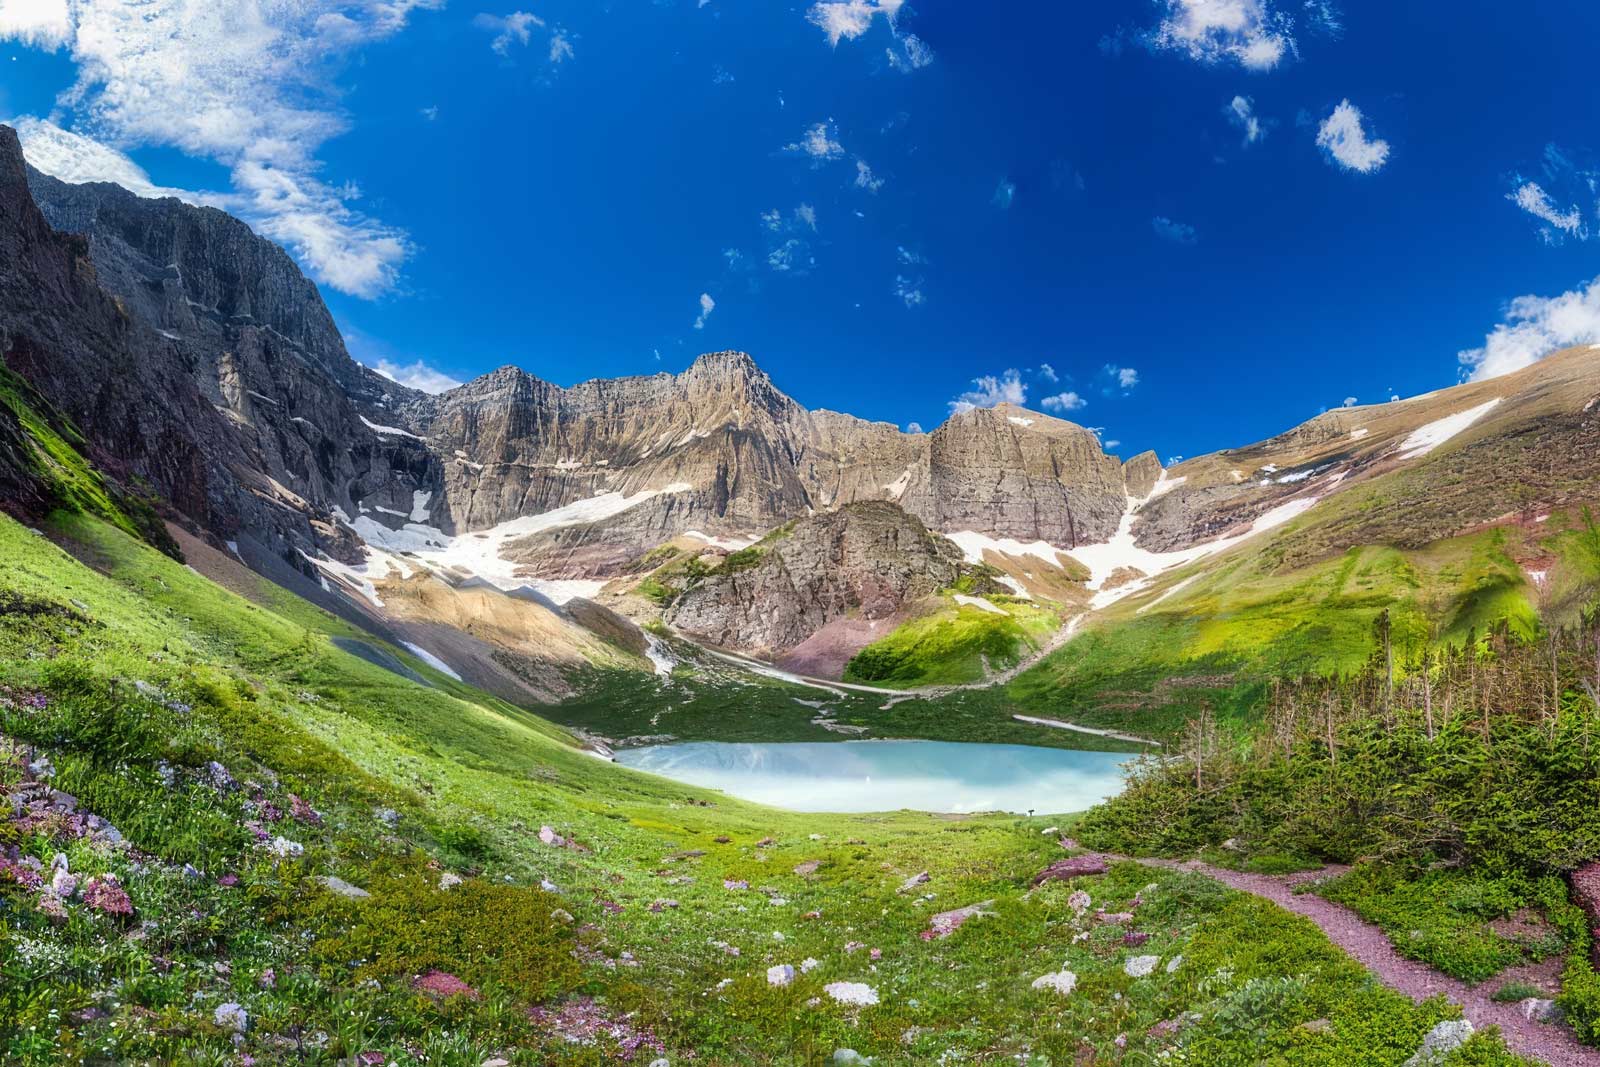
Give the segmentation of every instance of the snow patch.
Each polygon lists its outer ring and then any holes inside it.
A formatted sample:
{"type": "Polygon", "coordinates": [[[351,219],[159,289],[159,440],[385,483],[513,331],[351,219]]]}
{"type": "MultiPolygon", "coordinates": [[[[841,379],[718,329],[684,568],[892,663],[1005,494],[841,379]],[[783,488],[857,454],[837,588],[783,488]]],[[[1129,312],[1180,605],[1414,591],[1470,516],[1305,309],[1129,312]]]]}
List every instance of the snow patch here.
{"type": "Polygon", "coordinates": [[[995,605],[987,599],[964,594],[956,593],[953,597],[957,604],[974,607],[986,612],[1004,616],[1009,614],[1003,609],[995,605]]]}
{"type": "MultiPolygon", "coordinates": [[[[995,577],[996,581],[1012,589],[1015,595],[1024,599],[1033,600],[1032,596],[1020,581],[1009,576],[1000,575],[995,577]]],[[[1031,579],[1033,577],[1030,573],[1027,577],[1031,579]]]]}
{"type": "Polygon", "coordinates": [[[1041,540],[1025,543],[1009,538],[996,538],[973,531],[960,531],[944,535],[961,548],[967,561],[974,563],[982,563],[984,550],[990,550],[1015,557],[1032,556],[1057,568],[1061,566],[1058,555],[1063,551],[1041,540]]]}
{"type": "Polygon", "coordinates": [[[682,536],[697,539],[704,542],[709,546],[718,548],[727,551],[736,551],[753,546],[759,538],[753,537],[733,537],[725,538],[715,537],[696,530],[685,531],[682,536]]]}
{"type": "Polygon", "coordinates": [[[912,465],[907,467],[896,480],[885,487],[889,499],[897,501],[901,498],[908,487],[914,474],[915,467],[912,465]]]}
{"type": "Polygon", "coordinates": [[[379,434],[405,437],[417,440],[424,440],[423,438],[413,433],[399,428],[373,423],[364,416],[358,416],[363,423],[372,431],[379,434]]]}
{"type": "Polygon", "coordinates": [[[424,523],[430,518],[430,512],[426,505],[430,500],[432,495],[431,491],[413,491],[413,506],[409,518],[412,523],[424,523]]]}
{"type": "Polygon", "coordinates": [[[457,681],[462,681],[461,676],[439,657],[424,648],[410,642],[401,641],[401,644],[429,666],[457,681]]]}
{"type": "Polygon", "coordinates": [[[1427,455],[1444,443],[1467,429],[1500,403],[1501,398],[1497,397],[1477,406],[1432,422],[1416,430],[1401,443],[1399,450],[1400,459],[1409,459],[1427,455]]]}

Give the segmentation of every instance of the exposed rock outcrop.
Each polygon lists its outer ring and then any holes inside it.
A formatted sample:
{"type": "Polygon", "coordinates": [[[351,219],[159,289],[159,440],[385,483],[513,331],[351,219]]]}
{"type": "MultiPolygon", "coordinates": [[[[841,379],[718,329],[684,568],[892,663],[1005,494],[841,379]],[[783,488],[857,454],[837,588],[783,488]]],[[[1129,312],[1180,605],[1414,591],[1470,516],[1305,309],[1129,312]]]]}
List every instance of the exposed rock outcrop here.
{"type": "Polygon", "coordinates": [[[764,653],[793,647],[834,619],[857,613],[868,618],[889,618],[908,602],[950,586],[961,571],[960,549],[891,503],[857,503],[798,522],[791,530],[759,547],[759,559],[744,566],[733,560],[681,593],[670,610],[670,620],[679,630],[715,645],[764,653]]]}

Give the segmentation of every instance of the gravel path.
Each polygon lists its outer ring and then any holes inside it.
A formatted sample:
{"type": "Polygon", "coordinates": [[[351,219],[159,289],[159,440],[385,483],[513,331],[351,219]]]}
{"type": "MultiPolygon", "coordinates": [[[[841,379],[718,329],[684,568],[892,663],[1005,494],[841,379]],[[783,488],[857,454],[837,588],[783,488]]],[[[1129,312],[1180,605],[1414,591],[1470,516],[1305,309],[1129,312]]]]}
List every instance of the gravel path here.
{"type": "Polygon", "coordinates": [[[1440,993],[1462,1008],[1464,1016],[1478,1029],[1498,1024],[1508,1045],[1515,1053],[1544,1061],[1554,1067],[1583,1067],[1600,1064],[1600,1049],[1583,1046],[1565,1025],[1536,1022],[1525,1018],[1519,1003],[1495,1003],[1489,996],[1499,983],[1492,981],[1479,988],[1437,972],[1429,966],[1400,956],[1380,928],[1363,920],[1347,908],[1310,893],[1295,894],[1296,885],[1341,873],[1344,868],[1330,867],[1319,871],[1286,876],[1271,876],[1233,871],[1198,862],[1139,860],[1147,865],[1200,872],[1230,887],[1268,900],[1316,923],[1333,942],[1375,974],[1385,984],[1419,1002],[1440,993]]]}

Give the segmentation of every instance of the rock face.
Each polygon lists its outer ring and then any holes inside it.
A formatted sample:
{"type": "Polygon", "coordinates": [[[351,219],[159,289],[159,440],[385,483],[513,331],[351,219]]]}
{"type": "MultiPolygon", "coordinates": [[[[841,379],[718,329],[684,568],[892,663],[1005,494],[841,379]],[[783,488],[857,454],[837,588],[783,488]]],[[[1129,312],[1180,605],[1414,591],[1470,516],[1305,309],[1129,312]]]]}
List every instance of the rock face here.
{"type": "Polygon", "coordinates": [[[834,619],[856,613],[868,619],[889,618],[910,601],[936,592],[952,583],[960,572],[961,550],[891,503],[857,503],[804,520],[763,546],[757,562],[710,575],[681,594],[670,609],[670,621],[680,630],[712,644],[762,652],[792,648],[834,619]]]}
{"type": "MultiPolygon", "coordinates": [[[[56,230],[85,238],[94,278],[127,320],[141,327],[140,369],[154,371],[209,410],[201,421],[212,434],[226,436],[227,464],[265,508],[299,514],[290,527],[325,518],[335,506],[351,515],[380,505],[409,513],[414,491],[438,484],[437,463],[420,439],[373,429],[395,423],[392,412],[415,400],[407,390],[352,361],[320,295],[284,251],[223,212],[170,199],[143,199],[109,183],[71,185],[29,169],[26,186],[44,217],[56,230]]],[[[100,382],[75,404],[81,424],[100,438],[148,439],[134,429],[117,433],[103,418],[118,406],[105,393],[120,383],[100,382]]],[[[216,502],[223,510],[204,524],[229,537],[241,526],[259,530],[263,517],[252,502],[216,502]]],[[[64,380],[49,392],[57,403],[74,403],[64,380]]],[[[213,460],[224,459],[217,441],[202,441],[199,449],[213,460]]],[[[293,545],[308,548],[320,539],[303,527],[293,545]]],[[[54,383],[68,368],[59,364],[43,378],[54,383]]],[[[144,392],[159,405],[172,394],[144,392]]],[[[157,484],[181,482],[175,471],[157,484]]],[[[174,500],[193,515],[189,501],[174,500]]]]}

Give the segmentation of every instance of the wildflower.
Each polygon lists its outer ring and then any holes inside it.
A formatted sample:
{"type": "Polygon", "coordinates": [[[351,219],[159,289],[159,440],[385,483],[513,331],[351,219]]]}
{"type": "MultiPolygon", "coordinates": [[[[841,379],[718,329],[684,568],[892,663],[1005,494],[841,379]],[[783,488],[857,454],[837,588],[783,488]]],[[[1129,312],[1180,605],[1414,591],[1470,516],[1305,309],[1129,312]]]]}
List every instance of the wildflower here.
{"type": "Polygon", "coordinates": [[[133,913],[132,903],[127,893],[118,882],[115,875],[110,873],[97,877],[92,877],[83,885],[82,892],[84,903],[92,909],[107,914],[128,916],[133,913]]]}
{"type": "Polygon", "coordinates": [[[322,815],[301,797],[295,794],[290,794],[291,816],[297,821],[307,825],[320,826],[323,821],[322,815]]]}
{"type": "Polygon", "coordinates": [[[480,999],[478,991],[454,975],[434,969],[415,979],[412,986],[415,990],[436,999],[444,999],[456,996],[464,996],[472,1000],[480,999]]]}

